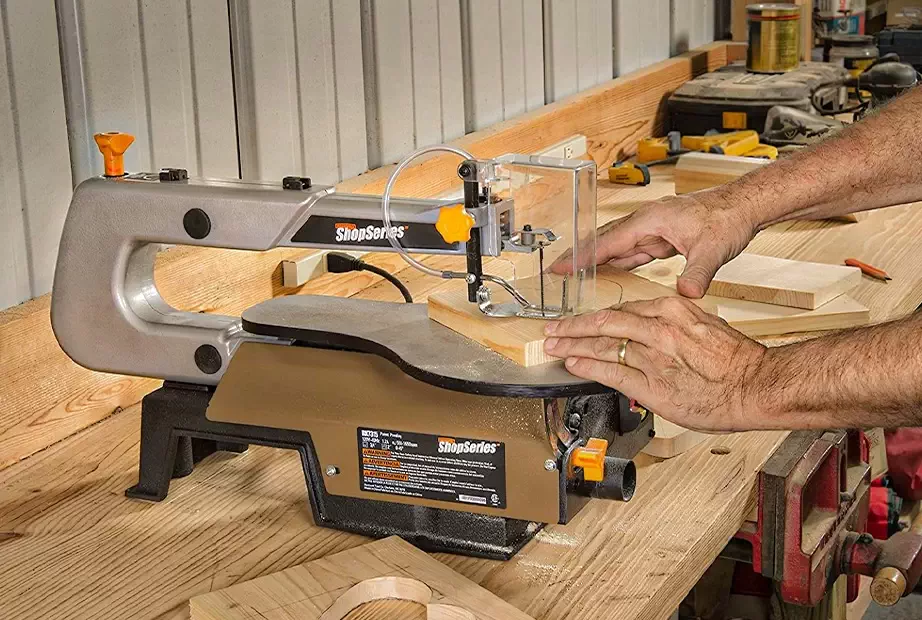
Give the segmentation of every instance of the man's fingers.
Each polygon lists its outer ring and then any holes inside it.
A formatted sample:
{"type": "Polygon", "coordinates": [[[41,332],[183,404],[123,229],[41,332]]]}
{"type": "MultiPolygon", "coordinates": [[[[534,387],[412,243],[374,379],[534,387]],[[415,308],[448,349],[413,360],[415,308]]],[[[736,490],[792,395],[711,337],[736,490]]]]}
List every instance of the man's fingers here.
{"type": "Polygon", "coordinates": [[[612,309],[608,309],[568,318],[555,323],[550,321],[545,327],[545,334],[549,336],[571,338],[581,338],[607,336],[614,338],[627,338],[648,345],[656,339],[655,324],[648,319],[632,313],[612,309]]]}
{"type": "Polygon", "coordinates": [[[688,254],[686,267],[677,280],[677,290],[683,296],[696,299],[704,296],[716,272],[725,262],[713,246],[699,251],[692,251],[688,254]]]}
{"type": "MultiPolygon", "coordinates": [[[[568,358],[572,357],[593,359],[615,363],[620,363],[619,354],[624,338],[614,338],[604,336],[588,338],[550,338],[545,341],[545,351],[549,354],[559,358],[568,358]]],[[[642,371],[652,370],[648,347],[630,339],[625,349],[625,355],[624,364],[642,371]]]]}
{"type": "Polygon", "coordinates": [[[643,252],[639,252],[630,256],[614,259],[609,262],[609,264],[617,268],[628,271],[652,261],[655,257],[643,252]]]}
{"type": "Polygon", "coordinates": [[[581,378],[597,382],[617,390],[629,397],[636,399],[641,402],[647,402],[648,391],[647,384],[644,374],[640,370],[616,363],[604,362],[587,358],[571,357],[566,359],[565,366],[570,373],[581,378]]]}

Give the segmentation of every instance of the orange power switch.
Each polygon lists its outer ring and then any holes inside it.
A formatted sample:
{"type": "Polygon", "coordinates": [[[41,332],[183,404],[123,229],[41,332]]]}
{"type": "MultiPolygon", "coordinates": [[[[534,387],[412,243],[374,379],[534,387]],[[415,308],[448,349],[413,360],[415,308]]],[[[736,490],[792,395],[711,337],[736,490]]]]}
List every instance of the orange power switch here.
{"type": "Polygon", "coordinates": [[[100,151],[104,156],[106,177],[117,177],[124,176],[125,172],[124,168],[123,155],[128,148],[133,142],[135,138],[129,134],[118,132],[108,132],[104,133],[96,133],[94,137],[100,151]]]}
{"type": "Polygon", "coordinates": [[[600,482],[604,477],[604,462],[608,446],[608,441],[603,439],[594,438],[590,438],[585,446],[577,448],[572,452],[571,463],[573,467],[581,467],[583,470],[583,476],[586,481],[600,482]]]}
{"type": "Polygon", "coordinates": [[[471,236],[471,231],[475,223],[475,218],[465,210],[463,204],[457,204],[457,205],[441,208],[436,224],[436,228],[446,243],[467,242],[471,236]]]}

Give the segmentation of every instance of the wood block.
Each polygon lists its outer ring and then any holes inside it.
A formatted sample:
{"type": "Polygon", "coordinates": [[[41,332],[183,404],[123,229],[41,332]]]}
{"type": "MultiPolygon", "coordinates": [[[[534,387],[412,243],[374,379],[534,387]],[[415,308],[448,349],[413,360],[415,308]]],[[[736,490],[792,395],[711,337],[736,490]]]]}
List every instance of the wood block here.
{"type": "MultiPolygon", "coordinates": [[[[348,592],[353,599],[359,584],[380,585],[366,590],[393,590],[407,593],[406,599],[419,603],[430,602],[429,618],[456,618],[471,617],[481,620],[533,620],[529,616],[499,598],[398,537],[390,537],[220,590],[192,598],[189,603],[192,620],[251,620],[255,618],[298,618],[302,620],[315,620],[332,615],[337,618],[338,608],[353,608],[339,598],[348,592]],[[431,592],[431,599],[424,596],[426,586],[431,592]],[[466,610],[467,614],[444,606],[466,610]],[[386,577],[400,578],[395,580],[380,580],[386,577]]],[[[393,598],[386,593],[379,598],[393,598]]],[[[393,617],[388,615],[367,617],[393,617]]]]}
{"type": "MultiPolygon", "coordinates": [[[[773,162],[771,160],[760,158],[721,155],[708,153],[693,152],[681,156],[676,164],[674,172],[675,193],[679,195],[706,189],[731,182],[738,178],[773,162]]],[[[864,217],[865,213],[853,213],[826,219],[855,223],[864,217]]]]}
{"type": "Polygon", "coordinates": [[[693,152],[681,156],[676,164],[674,175],[676,194],[683,194],[701,190],[730,182],[748,173],[771,163],[771,160],[756,158],[693,152]]]}
{"type": "MultiPolygon", "coordinates": [[[[545,339],[543,331],[546,321],[514,317],[510,318],[488,317],[481,313],[477,306],[468,301],[465,288],[459,286],[452,290],[429,296],[428,305],[429,318],[446,326],[526,367],[542,364],[557,359],[544,353],[543,344],[545,339]]],[[[606,265],[598,268],[596,286],[596,308],[602,308],[626,301],[649,299],[677,294],[673,290],[629,273],[606,265]]]]}
{"type": "Polygon", "coordinates": [[[722,297],[780,305],[813,310],[857,286],[862,280],[861,270],[853,267],[790,260],[747,253],[743,253],[719,269],[708,290],[708,294],[722,297]]]}
{"type": "Polygon", "coordinates": [[[831,330],[866,325],[870,319],[870,312],[868,308],[847,295],[842,295],[815,310],[810,310],[724,298],[714,297],[709,295],[703,301],[709,311],[713,311],[731,326],[750,337],[770,336],[790,333],[831,330]]]}
{"type": "Polygon", "coordinates": [[[706,433],[690,430],[664,419],[657,415],[654,419],[654,429],[656,434],[642,450],[646,454],[660,458],[672,458],[689,450],[712,436],[706,433]]]}

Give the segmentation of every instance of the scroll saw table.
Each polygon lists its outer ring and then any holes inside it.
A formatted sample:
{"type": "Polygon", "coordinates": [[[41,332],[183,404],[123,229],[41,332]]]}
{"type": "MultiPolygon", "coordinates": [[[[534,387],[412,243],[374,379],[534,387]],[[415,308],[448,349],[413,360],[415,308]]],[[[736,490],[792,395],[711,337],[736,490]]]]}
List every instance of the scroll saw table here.
{"type": "MultiPolygon", "coordinates": [[[[312,525],[297,454],[257,446],[241,456],[212,456],[197,467],[194,475],[173,481],[169,498],[158,504],[141,503],[125,499],[124,490],[136,481],[140,407],[135,405],[0,472],[0,617],[22,618],[109,617],[175,619],[188,617],[188,598],[364,543],[366,538],[312,525]]],[[[716,436],[677,458],[639,468],[639,493],[629,504],[593,501],[567,526],[549,526],[508,563],[440,554],[439,559],[539,620],[667,618],[754,508],[756,473],[786,435],[783,431],[716,436]]],[[[889,284],[865,279],[852,295],[870,308],[873,322],[904,316],[922,302],[922,274],[916,266],[922,245],[922,209],[906,206],[877,211],[859,223],[801,222],[778,225],[759,235],[748,251],[796,259],[838,263],[848,254],[884,268],[894,277],[889,284]]],[[[624,215],[640,201],[671,193],[671,167],[662,167],[649,186],[636,189],[599,182],[599,223],[624,215]]],[[[401,276],[420,302],[443,283],[408,270],[401,276]]],[[[364,288],[361,297],[397,301],[397,294],[388,283],[364,288]]]]}

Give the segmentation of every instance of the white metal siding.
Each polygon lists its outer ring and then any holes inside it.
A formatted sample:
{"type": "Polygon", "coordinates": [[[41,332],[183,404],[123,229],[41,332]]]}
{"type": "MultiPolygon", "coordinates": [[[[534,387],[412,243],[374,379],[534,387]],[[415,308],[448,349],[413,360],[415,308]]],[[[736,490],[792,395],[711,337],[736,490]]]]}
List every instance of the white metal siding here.
{"type": "Polygon", "coordinates": [[[243,178],[272,180],[291,174],[307,174],[320,183],[330,183],[368,169],[365,142],[360,16],[358,0],[230,0],[234,55],[241,171],[243,178]]]}
{"type": "Polygon", "coordinates": [[[714,40],[715,8],[716,0],[672,0],[672,33],[671,54],[676,55],[710,42],[714,40]]]}
{"type": "Polygon", "coordinates": [[[666,59],[670,56],[671,42],[671,0],[613,0],[614,23],[613,36],[615,42],[613,67],[615,75],[623,75],[666,59]]]}
{"type": "Polygon", "coordinates": [[[63,39],[72,168],[76,183],[99,172],[101,159],[91,136],[96,132],[117,130],[134,134],[137,140],[125,156],[127,170],[149,170],[167,166],[187,168],[192,175],[235,177],[238,172],[233,91],[226,1],[218,0],[58,0],[58,13],[63,39]]]}
{"type": "Polygon", "coordinates": [[[613,0],[544,0],[545,74],[545,90],[547,102],[555,101],[613,78],[613,0]]]}
{"type": "Polygon", "coordinates": [[[467,131],[474,131],[544,105],[544,38],[542,32],[542,0],[462,0],[462,20],[465,72],[464,77],[467,131]]]}
{"type": "Polygon", "coordinates": [[[71,179],[56,24],[53,0],[31,0],[26,2],[0,2],[0,28],[4,42],[0,47],[0,309],[50,291],[59,238],[71,190],[71,179]]]}

